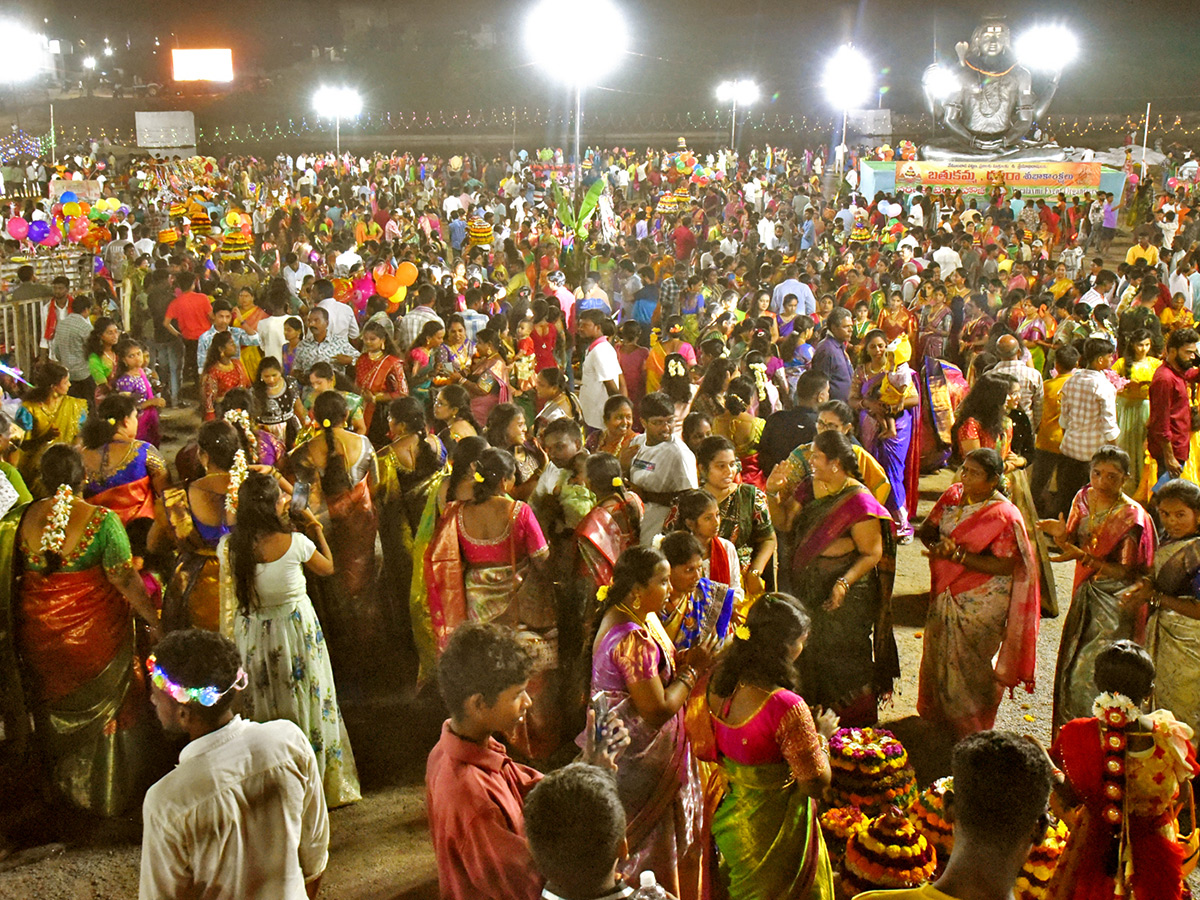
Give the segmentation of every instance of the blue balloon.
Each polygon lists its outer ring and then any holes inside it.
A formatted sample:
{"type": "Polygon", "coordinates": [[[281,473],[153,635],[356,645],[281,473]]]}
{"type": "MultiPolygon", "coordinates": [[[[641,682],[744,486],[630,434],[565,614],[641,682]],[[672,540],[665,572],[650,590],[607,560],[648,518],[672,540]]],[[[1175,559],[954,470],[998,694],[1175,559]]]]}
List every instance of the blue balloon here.
{"type": "Polygon", "coordinates": [[[35,243],[40,243],[49,234],[49,225],[44,219],[30,223],[28,231],[28,239],[35,243]]]}
{"type": "Polygon", "coordinates": [[[78,202],[78,197],[73,191],[66,191],[59,198],[61,203],[64,204],[74,202],[78,202]]]}

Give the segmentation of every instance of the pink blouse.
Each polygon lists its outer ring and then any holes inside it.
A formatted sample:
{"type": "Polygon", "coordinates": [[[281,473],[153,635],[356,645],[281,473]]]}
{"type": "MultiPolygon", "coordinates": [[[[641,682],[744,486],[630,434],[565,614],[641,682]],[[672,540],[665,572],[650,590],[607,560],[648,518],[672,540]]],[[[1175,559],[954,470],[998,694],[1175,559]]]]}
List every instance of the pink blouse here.
{"type": "Polygon", "coordinates": [[[458,522],[459,540],[464,563],[472,567],[479,567],[511,564],[514,559],[519,561],[548,552],[546,540],[530,506],[517,500],[509,528],[503,536],[490,541],[483,541],[473,538],[467,533],[462,516],[462,506],[458,511],[458,522]]]}

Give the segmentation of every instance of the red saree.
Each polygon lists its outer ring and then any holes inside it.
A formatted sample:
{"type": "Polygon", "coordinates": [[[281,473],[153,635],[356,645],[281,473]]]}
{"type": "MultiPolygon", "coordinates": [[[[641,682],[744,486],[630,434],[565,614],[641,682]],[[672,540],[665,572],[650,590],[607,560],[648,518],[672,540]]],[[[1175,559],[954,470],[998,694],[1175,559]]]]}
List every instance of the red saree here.
{"type": "Polygon", "coordinates": [[[134,481],[109,488],[88,497],[88,502],[104,507],[116,513],[124,525],[136,518],[154,518],[155,498],[149,475],[134,481]]]}
{"type": "Polygon", "coordinates": [[[355,377],[356,384],[365,400],[363,414],[368,434],[377,446],[386,443],[387,431],[386,407],[382,421],[373,425],[376,408],[376,403],[368,398],[373,394],[386,393],[391,399],[407,395],[408,391],[402,360],[385,353],[380,360],[372,360],[367,353],[363,353],[356,362],[355,377]]]}

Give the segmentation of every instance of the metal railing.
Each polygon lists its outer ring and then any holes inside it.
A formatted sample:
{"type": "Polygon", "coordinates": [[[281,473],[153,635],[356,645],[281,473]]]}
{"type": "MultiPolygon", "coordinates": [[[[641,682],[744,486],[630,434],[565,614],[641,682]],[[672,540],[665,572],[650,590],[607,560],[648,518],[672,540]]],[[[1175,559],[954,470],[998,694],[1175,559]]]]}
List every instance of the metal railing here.
{"type": "Polygon", "coordinates": [[[38,355],[42,331],[41,309],[43,300],[39,299],[11,301],[6,300],[0,304],[0,354],[6,358],[9,363],[18,367],[28,376],[38,355]]]}

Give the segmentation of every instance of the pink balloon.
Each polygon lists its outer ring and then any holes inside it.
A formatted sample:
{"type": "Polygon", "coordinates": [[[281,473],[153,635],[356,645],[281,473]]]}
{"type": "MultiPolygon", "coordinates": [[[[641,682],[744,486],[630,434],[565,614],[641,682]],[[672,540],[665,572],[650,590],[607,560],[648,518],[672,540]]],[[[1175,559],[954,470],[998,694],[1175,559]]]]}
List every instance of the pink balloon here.
{"type": "Polygon", "coordinates": [[[57,229],[51,229],[46,236],[40,243],[44,246],[53,247],[58,246],[62,239],[60,233],[57,229]]]}
{"type": "Polygon", "coordinates": [[[71,241],[78,242],[88,235],[89,229],[88,221],[84,217],[79,217],[72,221],[68,232],[68,236],[71,241]]]}
{"type": "Polygon", "coordinates": [[[1139,177],[1137,173],[1132,173],[1128,176],[1128,180],[1130,184],[1136,186],[1139,182],[1139,177]]]}
{"type": "Polygon", "coordinates": [[[12,217],[7,224],[7,229],[10,236],[17,240],[22,240],[27,236],[29,228],[29,223],[22,217],[12,217]]]}

